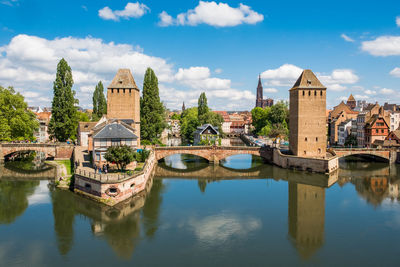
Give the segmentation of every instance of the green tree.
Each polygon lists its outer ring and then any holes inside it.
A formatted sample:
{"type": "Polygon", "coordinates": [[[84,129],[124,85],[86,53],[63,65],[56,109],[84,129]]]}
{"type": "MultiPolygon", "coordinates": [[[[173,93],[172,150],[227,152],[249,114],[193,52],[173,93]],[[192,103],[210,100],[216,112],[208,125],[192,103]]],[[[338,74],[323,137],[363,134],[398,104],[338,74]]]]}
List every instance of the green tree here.
{"type": "Polygon", "coordinates": [[[78,123],[78,116],[76,104],[78,104],[78,100],[75,97],[75,91],[72,90],[73,82],[72,71],[65,59],[61,59],[57,66],[56,78],[53,85],[53,92],[54,94],[52,104],[52,116],[49,125],[49,132],[52,138],[54,138],[59,141],[64,142],[69,139],[76,140],[76,131],[78,123]]]}
{"type": "Polygon", "coordinates": [[[209,110],[207,102],[207,98],[204,92],[202,92],[199,97],[198,100],[198,119],[201,125],[207,123],[208,116],[209,112],[209,110]]]}
{"type": "Polygon", "coordinates": [[[271,107],[267,107],[263,109],[259,107],[254,108],[251,112],[252,114],[252,123],[254,127],[254,133],[263,136],[275,137],[288,135],[288,115],[289,117],[288,107],[287,103],[282,101],[277,103],[271,107]]]}
{"type": "Polygon", "coordinates": [[[23,140],[34,140],[34,131],[38,128],[39,124],[36,118],[35,114],[27,109],[28,105],[24,100],[24,97],[20,94],[15,92],[12,87],[4,88],[0,86],[0,141],[23,140]]]}
{"type": "Polygon", "coordinates": [[[181,116],[179,114],[175,113],[173,113],[173,115],[171,117],[172,120],[180,120],[181,116]]]}
{"type": "Polygon", "coordinates": [[[77,111],[78,121],[81,122],[87,122],[89,121],[89,117],[87,113],[83,112],[77,111]]]}
{"type": "Polygon", "coordinates": [[[95,88],[92,99],[93,103],[93,107],[92,120],[95,121],[99,120],[103,115],[107,114],[107,104],[106,99],[104,95],[104,89],[103,85],[101,81],[99,81],[95,88]]]}
{"type": "Polygon", "coordinates": [[[165,119],[165,109],[163,105],[160,100],[159,93],[158,83],[158,79],[154,72],[151,68],[148,68],[145,74],[143,86],[143,94],[140,101],[141,109],[141,138],[148,141],[153,142],[158,138],[166,126],[165,119]]]}
{"type": "Polygon", "coordinates": [[[346,146],[356,146],[354,147],[358,146],[358,144],[357,137],[351,134],[347,136],[344,144],[346,146]]]}
{"type": "Polygon", "coordinates": [[[198,114],[197,107],[187,108],[182,114],[181,121],[181,135],[186,142],[189,143],[193,143],[194,137],[193,135],[200,123],[198,119],[198,114]]]}
{"type": "Polygon", "coordinates": [[[123,146],[114,146],[108,147],[107,151],[104,157],[108,162],[114,162],[117,166],[119,170],[123,171],[129,163],[130,163],[135,160],[135,153],[132,148],[126,145],[121,145],[123,146]]]}

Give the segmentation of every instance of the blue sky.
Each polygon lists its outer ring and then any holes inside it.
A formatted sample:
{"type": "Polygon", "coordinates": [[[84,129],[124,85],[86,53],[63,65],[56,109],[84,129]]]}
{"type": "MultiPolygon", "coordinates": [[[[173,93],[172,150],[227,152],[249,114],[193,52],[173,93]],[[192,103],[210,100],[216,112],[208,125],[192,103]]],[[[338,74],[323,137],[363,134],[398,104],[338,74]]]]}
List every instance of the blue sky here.
{"type": "Polygon", "coordinates": [[[261,72],[266,96],[276,99],[288,100],[288,91],[303,68],[311,68],[328,88],[328,107],[334,106],[351,93],[358,99],[364,99],[371,102],[400,102],[400,4],[396,1],[243,1],[112,1],[66,1],[0,0],[0,86],[13,86],[25,96],[30,105],[50,105],[52,96],[52,85],[58,60],[63,56],[72,67],[75,83],[74,87],[82,107],[91,108],[91,94],[97,82],[101,79],[107,86],[119,68],[130,68],[140,89],[146,67],[152,67],[159,77],[161,98],[170,109],[180,108],[184,100],[188,107],[196,104],[198,95],[205,90],[210,106],[216,110],[239,110],[250,109],[254,106],[257,77],[261,72]]]}

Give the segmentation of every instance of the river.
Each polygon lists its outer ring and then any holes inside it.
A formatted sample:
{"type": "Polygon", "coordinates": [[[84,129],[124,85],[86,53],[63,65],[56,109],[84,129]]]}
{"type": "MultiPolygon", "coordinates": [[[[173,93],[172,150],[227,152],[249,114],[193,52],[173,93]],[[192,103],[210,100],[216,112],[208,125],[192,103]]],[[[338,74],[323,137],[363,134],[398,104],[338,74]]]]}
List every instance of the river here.
{"type": "Polygon", "coordinates": [[[365,265],[398,266],[400,229],[399,166],[351,160],[341,162],[339,176],[330,181],[323,175],[284,170],[270,165],[264,165],[259,158],[248,155],[233,156],[222,162],[222,167],[209,166],[206,162],[186,155],[173,155],[158,165],[156,174],[146,193],[114,207],[107,207],[69,192],[57,189],[47,180],[23,178],[0,177],[0,266],[122,266],[126,265],[145,266],[255,266],[278,265],[360,266],[365,265]]]}

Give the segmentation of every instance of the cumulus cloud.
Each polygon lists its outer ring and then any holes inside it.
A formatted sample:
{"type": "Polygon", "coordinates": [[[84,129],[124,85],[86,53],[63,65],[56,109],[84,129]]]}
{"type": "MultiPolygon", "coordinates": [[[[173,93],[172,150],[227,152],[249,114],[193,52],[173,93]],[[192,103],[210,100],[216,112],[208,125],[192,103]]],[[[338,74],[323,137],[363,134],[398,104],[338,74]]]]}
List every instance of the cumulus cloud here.
{"type": "Polygon", "coordinates": [[[369,90],[369,89],[365,91],[365,94],[370,95],[375,95],[378,93],[374,90],[369,90]]]}
{"type": "Polygon", "coordinates": [[[365,95],[360,95],[358,94],[354,96],[356,99],[364,100],[369,99],[369,96],[365,95]]]}
{"type": "Polygon", "coordinates": [[[255,96],[251,91],[232,88],[232,80],[213,77],[209,68],[201,66],[175,69],[173,65],[163,58],[148,55],[144,53],[142,48],[126,44],[106,43],[102,40],[91,37],[81,38],[66,37],[49,40],[35,36],[23,35],[17,35],[7,44],[0,47],[0,85],[5,86],[12,85],[25,96],[30,105],[50,105],[52,94],[52,85],[55,78],[56,67],[59,60],[64,57],[72,68],[74,83],[74,89],[80,102],[80,106],[89,108],[91,104],[92,92],[100,79],[106,87],[110,82],[119,68],[130,68],[139,87],[141,86],[146,69],[150,66],[158,76],[161,100],[170,108],[179,108],[184,100],[186,105],[195,105],[201,92],[206,92],[211,107],[234,110],[241,109],[248,109],[253,103],[255,96]]]}
{"type": "Polygon", "coordinates": [[[390,75],[394,76],[395,77],[399,77],[400,79],[400,68],[398,67],[394,68],[390,73],[390,75]]]}
{"type": "MultiPolygon", "coordinates": [[[[262,78],[267,80],[267,85],[274,86],[292,86],[298,78],[303,70],[303,69],[297,66],[290,64],[285,64],[276,69],[272,69],[264,71],[261,75],[262,78]]],[[[353,70],[345,69],[336,69],[331,72],[333,73],[327,74],[315,73],[318,78],[329,90],[338,91],[344,91],[347,87],[343,84],[352,84],[356,83],[360,78],[355,74],[353,70]]]]}
{"type": "Polygon", "coordinates": [[[224,71],[220,68],[217,68],[217,70],[216,68],[214,72],[217,74],[220,74],[224,71]]]}
{"type": "Polygon", "coordinates": [[[349,42],[353,42],[356,41],[345,34],[341,34],[341,36],[345,41],[349,42]]]}
{"type": "Polygon", "coordinates": [[[390,95],[390,94],[394,94],[396,92],[392,89],[386,88],[382,88],[380,91],[381,94],[390,95]]]}
{"type": "Polygon", "coordinates": [[[264,16],[261,14],[254,11],[248,6],[240,3],[238,8],[232,7],[225,3],[217,3],[214,1],[210,2],[200,1],[198,5],[193,9],[191,9],[186,12],[178,14],[176,18],[174,18],[164,11],[158,15],[160,19],[159,24],[160,26],[183,25],[195,26],[201,24],[205,24],[217,27],[230,27],[242,24],[255,24],[264,20],[264,16]]]}
{"type": "Polygon", "coordinates": [[[397,27],[400,27],[400,16],[397,16],[396,19],[396,23],[397,27]]]}
{"type": "Polygon", "coordinates": [[[300,75],[303,70],[303,69],[294,65],[290,64],[285,64],[276,69],[270,69],[265,71],[261,74],[261,78],[266,79],[268,80],[267,84],[273,86],[289,86],[293,85],[296,80],[300,75]]]}
{"type": "Polygon", "coordinates": [[[362,42],[362,44],[361,49],[366,52],[367,52],[372,55],[377,56],[393,56],[400,55],[400,36],[382,36],[375,39],[376,40],[366,41],[362,42]]]}
{"type": "Polygon", "coordinates": [[[265,87],[264,92],[269,93],[276,93],[279,91],[275,88],[266,88],[265,87]]]}
{"type": "Polygon", "coordinates": [[[132,18],[139,18],[143,16],[145,14],[151,10],[144,4],[137,2],[133,3],[129,2],[125,7],[123,10],[116,10],[114,11],[107,6],[99,10],[98,13],[99,17],[106,20],[112,20],[117,21],[121,18],[127,19],[132,18]]]}

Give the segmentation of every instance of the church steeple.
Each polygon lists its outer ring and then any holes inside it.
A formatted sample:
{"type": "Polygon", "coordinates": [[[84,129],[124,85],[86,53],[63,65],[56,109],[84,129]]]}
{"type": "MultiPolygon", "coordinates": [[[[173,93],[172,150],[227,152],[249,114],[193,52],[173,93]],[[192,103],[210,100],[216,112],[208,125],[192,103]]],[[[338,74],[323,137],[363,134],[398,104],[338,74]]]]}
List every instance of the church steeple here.
{"type": "Polygon", "coordinates": [[[185,106],[184,101],[182,107],[182,112],[186,111],[185,110],[185,106]]]}
{"type": "Polygon", "coordinates": [[[261,80],[261,75],[259,75],[257,90],[257,100],[262,100],[263,98],[263,88],[261,80]]]}

